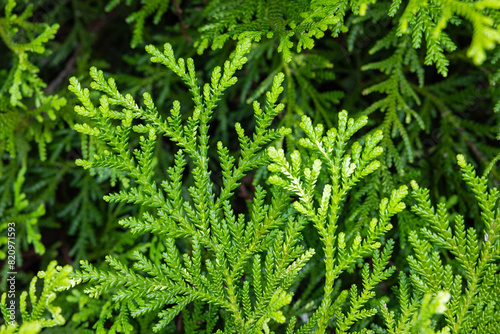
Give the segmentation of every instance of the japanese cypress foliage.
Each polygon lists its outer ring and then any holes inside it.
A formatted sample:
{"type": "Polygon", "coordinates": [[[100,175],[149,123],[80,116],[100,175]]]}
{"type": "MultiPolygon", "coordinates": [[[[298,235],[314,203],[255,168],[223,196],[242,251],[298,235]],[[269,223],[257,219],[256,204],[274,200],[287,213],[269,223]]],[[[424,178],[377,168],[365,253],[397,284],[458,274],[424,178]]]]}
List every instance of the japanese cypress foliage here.
{"type": "Polygon", "coordinates": [[[500,0],[430,0],[426,1],[324,0],[64,1],[3,1],[0,22],[1,48],[0,95],[0,257],[3,261],[1,310],[5,321],[1,333],[500,333],[500,177],[497,166],[499,158],[500,0]]]}

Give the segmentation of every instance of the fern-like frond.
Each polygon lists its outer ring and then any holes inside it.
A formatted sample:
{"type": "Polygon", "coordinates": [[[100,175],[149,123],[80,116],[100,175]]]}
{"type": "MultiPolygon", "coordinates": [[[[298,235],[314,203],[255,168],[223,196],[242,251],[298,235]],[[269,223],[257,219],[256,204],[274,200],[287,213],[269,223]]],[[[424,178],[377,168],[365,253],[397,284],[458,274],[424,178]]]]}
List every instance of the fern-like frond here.
{"type": "MultiPolygon", "coordinates": [[[[65,320],[62,315],[62,308],[53,304],[58,292],[68,289],[74,286],[74,282],[69,277],[73,269],[70,265],[62,267],[57,265],[57,261],[52,261],[48,266],[46,271],[39,271],[37,275],[31,281],[29,288],[29,292],[23,291],[20,296],[19,301],[19,307],[21,311],[22,319],[21,325],[15,320],[15,313],[17,305],[15,298],[15,288],[8,293],[2,293],[0,308],[6,324],[0,327],[0,333],[39,333],[43,328],[52,327],[65,324],[65,320]],[[43,291],[37,296],[37,287],[36,287],[38,279],[44,279],[43,291]],[[31,308],[31,312],[28,311],[28,302],[31,308]],[[29,295],[29,302],[26,300],[29,295]]],[[[16,277],[10,274],[8,281],[15,286],[16,277]]]]}
{"type": "MultiPolygon", "coordinates": [[[[379,203],[379,217],[365,222],[368,226],[368,235],[364,238],[358,234],[346,240],[346,234],[342,232],[336,233],[343,202],[351,189],[362,179],[374,172],[381,165],[376,159],[382,152],[382,148],[376,145],[382,140],[382,133],[378,131],[367,137],[364,146],[356,141],[350,148],[350,155],[346,151],[348,140],[367,123],[366,115],[357,119],[348,118],[347,112],[343,111],[339,114],[339,127],[330,129],[324,135],[324,128],[320,123],[314,128],[308,116],[303,116],[300,126],[307,136],[299,140],[299,144],[305,148],[314,159],[308,159],[308,165],[304,165],[299,151],[292,152],[288,161],[282,149],[276,150],[273,146],[267,151],[273,163],[267,168],[274,173],[269,179],[272,184],[284,188],[297,196],[298,200],[293,203],[295,209],[314,225],[322,241],[325,260],[326,273],[323,300],[308,324],[298,332],[306,332],[316,326],[315,333],[323,333],[331,317],[336,314],[338,305],[332,302],[334,281],[358,260],[374,252],[381,246],[379,238],[392,228],[388,218],[404,209],[405,205],[401,201],[407,193],[406,186],[392,192],[391,199],[385,198],[379,203]],[[321,173],[326,173],[328,180],[321,193],[315,190],[318,178],[321,173]]],[[[347,316],[337,313],[340,330],[347,331],[356,320],[373,315],[373,311],[359,309],[370,297],[370,276],[365,269],[367,295],[361,299],[353,299],[351,312],[347,316]]],[[[375,269],[380,271],[387,263],[387,253],[375,269]]],[[[341,305],[348,294],[341,294],[336,301],[341,305]]],[[[393,270],[387,270],[386,275],[390,274],[393,270]]],[[[357,293],[353,289],[352,298],[357,293]]],[[[376,278],[371,284],[376,284],[376,278]]]]}
{"type": "Polygon", "coordinates": [[[410,267],[412,272],[412,283],[420,294],[429,293],[436,294],[438,290],[448,291],[451,297],[449,306],[445,312],[446,322],[453,332],[470,331],[478,327],[487,328],[489,323],[499,323],[498,313],[491,312],[500,296],[491,294],[491,287],[498,278],[496,261],[499,257],[499,228],[496,223],[499,213],[497,207],[500,196],[499,192],[496,188],[488,189],[486,176],[478,177],[472,165],[466,163],[465,158],[460,155],[456,157],[462,170],[463,179],[472,188],[481,209],[483,231],[477,231],[471,227],[467,228],[463,216],[456,214],[452,230],[450,219],[444,204],[439,204],[437,209],[431,206],[428,190],[419,188],[416,182],[412,182],[413,196],[417,202],[411,209],[428,224],[419,233],[413,232],[410,239],[416,255],[409,258],[410,267]],[[454,257],[454,263],[444,266],[438,250],[433,249],[433,246],[448,252],[454,257]],[[474,314],[484,314],[484,317],[473,317],[474,314]],[[489,291],[489,296],[485,296],[485,291],[489,291]],[[465,279],[466,285],[461,282],[465,279]]]}

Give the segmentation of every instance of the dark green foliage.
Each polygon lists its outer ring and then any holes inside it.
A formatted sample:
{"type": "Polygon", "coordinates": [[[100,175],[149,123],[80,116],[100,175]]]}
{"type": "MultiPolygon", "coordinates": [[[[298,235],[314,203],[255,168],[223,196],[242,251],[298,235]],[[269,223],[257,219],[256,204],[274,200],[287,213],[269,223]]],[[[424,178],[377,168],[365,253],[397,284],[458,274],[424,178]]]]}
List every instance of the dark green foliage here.
{"type": "Polygon", "coordinates": [[[16,300],[16,324],[1,324],[0,333],[451,333],[498,333],[500,292],[499,198],[500,74],[500,2],[495,0],[296,0],[292,1],[242,0],[134,1],[2,0],[0,20],[0,259],[2,263],[2,314],[9,321],[8,304],[16,300]],[[15,299],[10,293],[12,271],[16,270],[15,299]]]}
{"type": "MultiPolygon", "coordinates": [[[[157,25],[168,8],[171,1],[159,0],[155,0],[153,1],[140,1],[143,5],[140,9],[133,13],[129,15],[126,19],[127,23],[132,23],[134,27],[133,30],[133,35],[131,41],[131,47],[135,47],[139,44],[143,43],[143,32],[146,19],[150,16],[154,14],[153,23],[157,25]]],[[[112,0],[106,5],[105,10],[109,12],[112,10],[122,2],[121,0],[112,0]]],[[[134,1],[130,0],[126,0],[125,2],[129,7],[134,1]]]]}
{"type": "Polygon", "coordinates": [[[33,6],[28,6],[19,14],[14,13],[16,5],[15,0],[10,0],[5,4],[3,17],[0,22],[0,34],[4,44],[11,53],[11,58],[12,65],[9,70],[2,73],[2,84],[0,89],[2,110],[0,121],[1,130],[0,135],[0,153],[9,153],[12,158],[16,156],[25,142],[34,139],[38,144],[41,161],[46,159],[46,143],[50,141],[55,123],[56,113],[67,101],[55,95],[46,95],[43,91],[46,85],[38,76],[39,69],[30,61],[31,54],[42,54],[46,51],[45,44],[54,37],[60,25],[37,24],[28,21],[33,14],[33,6]],[[33,123],[31,119],[39,121],[33,123]]]}

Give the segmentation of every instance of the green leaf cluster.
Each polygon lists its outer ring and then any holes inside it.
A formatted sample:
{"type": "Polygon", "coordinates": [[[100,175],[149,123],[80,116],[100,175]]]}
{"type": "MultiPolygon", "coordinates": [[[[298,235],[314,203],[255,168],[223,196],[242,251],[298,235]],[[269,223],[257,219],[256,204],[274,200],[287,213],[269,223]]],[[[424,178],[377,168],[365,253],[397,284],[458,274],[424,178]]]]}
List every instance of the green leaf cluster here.
{"type": "Polygon", "coordinates": [[[19,14],[13,13],[17,3],[13,0],[9,0],[4,6],[4,16],[0,18],[0,34],[3,43],[8,49],[11,54],[13,64],[7,73],[2,73],[2,84],[0,90],[2,97],[0,101],[2,108],[0,115],[0,133],[1,153],[6,152],[15,157],[24,141],[35,140],[38,144],[41,161],[46,159],[46,143],[51,140],[51,133],[54,127],[54,121],[56,117],[56,111],[66,104],[66,100],[56,95],[46,95],[43,90],[47,85],[38,76],[39,69],[30,60],[30,54],[42,54],[46,51],[45,44],[54,37],[59,28],[58,24],[38,24],[27,21],[33,14],[33,6],[28,6],[19,14]],[[20,131],[19,128],[27,128],[29,131],[20,131]],[[30,119],[36,119],[38,123],[30,122],[30,119]],[[31,108],[31,103],[34,103],[34,108],[31,108]],[[30,137],[23,137],[28,133],[30,137]]]}
{"type": "Polygon", "coordinates": [[[14,310],[7,306],[6,302],[8,294],[4,292],[2,295],[0,309],[5,320],[8,319],[7,324],[0,326],[0,333],[4,334],[11,333],[38,333],[44,328],[63,325],[66,322],[62,315],[62,308],[53,304],[55,298],[58,292],[73,287],[75,283],[68,277],[73,270],[71,266],[67,265],[63,267],[57,265],[57,261],[52,261],[45,271],[39,271],[37,275],[31,281],[29,288],[29,292],[23,291],[20,296],[19,301],[21,312],[22,322],[20,325],[16,320],[14,310]],[[42,291],[37,297],[37,283],[38,279],[43,279],[44,283],[42,291]],[[27,310],[30,304],[31,312],[27,310]],[[29,295],[29,303],[27,300],[29,295]]]}
{"type": "MultiPolygon", "coordinates": [[[[375,1],[365,0],[266,1],[262,0],[84,1],[0,1],[0,79],[0,260],[15,264],[19,324],[8,325],[10,296],[4,295],[1,306],[5,321],[1,333],[456,333],[498,333],[499,295],[499,151],[500,8],[498,1],[480,0],[375,1]]],[[[8,265],[3,265],[0,286],[8,288],[8,265]]]]}

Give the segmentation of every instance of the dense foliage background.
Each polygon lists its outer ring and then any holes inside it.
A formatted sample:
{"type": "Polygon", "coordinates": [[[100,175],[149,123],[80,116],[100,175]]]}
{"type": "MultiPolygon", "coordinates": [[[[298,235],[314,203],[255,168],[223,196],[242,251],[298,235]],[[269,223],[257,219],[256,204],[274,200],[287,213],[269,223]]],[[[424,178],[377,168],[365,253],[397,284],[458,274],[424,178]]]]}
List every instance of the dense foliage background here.
{"type": "MultiPolygon", "coordinates": [[[[7,292],[8,222],[15,222],[16,292],[28,290],[31,279],[42,269],[55,281],[44,280],[48,302],[32,313],[32,318],[17,313],[18,320],[52,319],[29,329],[48,333],[65,332],[150,332],[158,321],[158,309],[135,316],[130,301],[119,303],[112,290],[102,290],[94,300],[83,291],[91,285],[79,284],[65,291],[76,280],[68,266],[58,272],[53,261],[73,267],[84,281],[91,281],[89,265],[107,271],[106,255],[132,267],[136,250],[155,263],[161,262],[161,253],[170,250],[161,235],[128,228],[118,221],[155,211],[140,201],[103,199],[109,193],[120,193],[139,183],[128,173],[106,166],[75,164],[76,159],[92,161],[106,150],[106,143],[81,126],[89,120],[73,109],[84,102],[77,89],[68,90],[69,77],[77,78],[82,87],[92,87],[91,66],[103,71],[105,78],[113,77],[122,95],[129,94],[138,102],[146,91],[151,94],[160,117],[167,119],[174,100],[179,101],[182,122],[189,122],[194,116],[192,87],[187,87],[180,75],[160,61],[150,61],[153,50],[144,51],[147,44],[162,50],[165,43],[171,44],[175,57],[193,58],[199,82],[211,82],[213,68],[223,65],[240,43],[250,43],[236,82],[217,98],[207,137],[209,176],[218,195],[224,185],[217,142],[221,142],[235,160],[242,158],[240,127],[249,135],[258,124],[253,116],[253,101],[266,105],[266,92],[279,88],[272,80],[281,72],[283,91],[275,102],[282,103],[271,128],[289,128],[268,145],[283,149],[288,160],[295,149],[301,152],[306,165],[317,157],[298,141],[305,136],[304,115],[327,129],[340,127],[340,111],[347,110],[350,118],[367,117],[366,124],[346,142],[366,145],[369,137],[380,135],[380,167],[351,190],[341,203],[341,231],[351,246],[359,232],[364,238],[371,218],[377,215],[381,198],[395,196],[406,203],[407,210],[394,210],[388,218],[394,227],[380,238],[394,268],[363,302],[366,307],[378,309],[377,316],[354,309],[351,323],[344,331],[369,329],[381,332],[389,317],[380,305],[396,310],[401,293],[392,291],[407,275],[444,270],[446,264],[456,277],[463,275],[465,284],[454,288],[473,304],[462,313],[477,320],[450,329],[454,332],[499,333],[499,241],[490,231],[500,234],[498,198],[500,148],[498,141],[500,118],[500,2],[455,0],[401,1],[216,0],[170,1],[86,1],[73,0],[1,1],[0,27],[0,258],[3,262],[0,289],[7,292]],[[484,251],[491,242],[491,258],[466,263],[438,237],[428,245],[411,233],[449,219],[458,225],[461,219],[468,252],[484,251]],[[491,279],[480,294],[466,294],[476,273],[479,281],[491,279]],[[414,180],[414,195],[404,198],[402,187],[414,180]],[[476,188],[471,187],[474,171],[485,176],[476,188]],[[427,252],[443,250],[425,266],[427,252]],[[438,211],[426,210],[426,201],[439,206],[438,211]],[[463,155],[462,173],[457,162],[457,154],[463,155]],[[59,290],[56,301],[47,295],[59,290]],[[424,264],[420,269],[409,258],[424,264]],[[478,271],[469,277],[468,268],[478,271]]],[[[296,242],[316,251],[302,271],[297,271],[290,298],[284,311],[286,322],[274,313],[257,330],[284,332],[307,323],[320,306],[325,287],[325,255],[319,231],[305,223],[296,242]]],[[[259,198],[262,189],[274,194],[271,162],[280,165],[272,156],[236,183],[230,202],[234,214],[255,215],[255,209],[272,202],[270,198],[259,198]]],[[[189,300],[185,309],[172,315],[159,331],[192,333],[220,329],[229,332],[238,330],[227,313],[189,300]]],[[[440,329],[452,323],[437,315],[440,303],[425,311],[425,289],[411,296],[417,306],[408,308],[408,327],[393,332],[409,332],[415,327],[440,329]]],[[[159,140],[152,144],[152,182],[162,183],[178,149],[174,141],[159,140]]],[[[353,285],[367,286],[361,269],[366,262],[373,266],[372,250],[347,266],[331,290],[332,298],[353,285]]],[[[192,171],[197,164],[188,159],[187,172],[182,175],[182,195],[189,196],[189,187],[202,188],[192,171]]],[[[192,237],[178,238],[175,245],[183,255],[193,253],[192,237]]],[[[314,196],[320,198],[329,177],[320,175],[314,196]]],[[[331,318],[328,327],[339,331],[340,315],[323,312],[331,318]]],[[[87,97],[96,104],[101,94],[95,83],[87,97]]],[[[141,137],[132,135],[128,146],[137,148],[141,137]]],[[[290,189],[283,195],[291,201],[301,198],[290,189]]],[[[294,217],[308,215],[296,210],[289,214],[294,217]]],[[[42,291],[41,279],[31,287],[42,291]]],[[[2,334],[19,330],[2,327],[2,334]]],[[[418,291],[418,280],[412,280],[413,290],[418,291]]],[[[204,249],[204,261],[212,256],[204,249]]],[[[252,273],[251,262],[243,269],[252,273]]],[[[177,303],[164,301],[167,308],[177,303]]],[[[270,242],[261,245],[264,253],[270,242]]],[[[446,281],[445,274],[436,281],[446,281]]]]}

